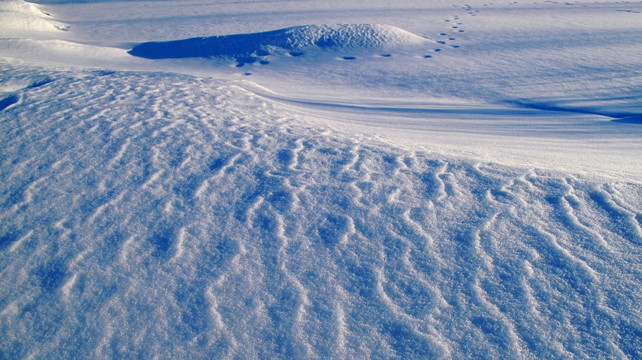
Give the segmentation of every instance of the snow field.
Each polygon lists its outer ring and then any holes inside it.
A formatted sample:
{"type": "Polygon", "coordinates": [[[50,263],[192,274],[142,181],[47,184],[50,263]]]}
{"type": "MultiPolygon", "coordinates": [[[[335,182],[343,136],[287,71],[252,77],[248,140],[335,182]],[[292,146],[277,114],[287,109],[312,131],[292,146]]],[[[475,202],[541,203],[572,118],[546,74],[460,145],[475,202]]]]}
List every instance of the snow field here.
{"type": "Polygon", "coordinates": [[[46,6],[11,0],[0,3],[0,358],[210,358],[243,359],[379,358],[636,359],[642,357],[642,251],[642,170],[640,2],[545,2],[421,1],[352,3],[344,1],[129,1],[51,1],[46,6]]]}

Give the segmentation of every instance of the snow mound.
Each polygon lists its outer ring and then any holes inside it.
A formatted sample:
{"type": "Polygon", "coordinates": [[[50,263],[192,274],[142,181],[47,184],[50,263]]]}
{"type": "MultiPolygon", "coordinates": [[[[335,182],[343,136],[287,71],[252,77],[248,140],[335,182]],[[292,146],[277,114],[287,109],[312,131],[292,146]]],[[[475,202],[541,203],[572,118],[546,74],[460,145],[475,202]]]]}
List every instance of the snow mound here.
{"type": "Polygon", "coordinates": [[[326,25],[304,25],[266,32],[193,38],[166,42],[148,42],[137,45],[130,51],[131,55],[153,59],[199,57],[225,57],[266,56],[276,54],[288,54],[294,56],[302,55],[307,51],[323,49],[328,50],[349,50],[353,51],[364,50],[379,51],[403,46],[424,44],[432,41],[394,26],[374,24],[350,24],[326,25]]]}
{"type": "Polygon", "coordinates": [[[0,28],[0,38],[30,38],[37,37],[36,34],[51,33],[57,33],[68,30],[69,26],[52,20],[51,15],[35,5],[22,1],[11,0],[0,2],[0,23],[3,25],[0,28]]]}

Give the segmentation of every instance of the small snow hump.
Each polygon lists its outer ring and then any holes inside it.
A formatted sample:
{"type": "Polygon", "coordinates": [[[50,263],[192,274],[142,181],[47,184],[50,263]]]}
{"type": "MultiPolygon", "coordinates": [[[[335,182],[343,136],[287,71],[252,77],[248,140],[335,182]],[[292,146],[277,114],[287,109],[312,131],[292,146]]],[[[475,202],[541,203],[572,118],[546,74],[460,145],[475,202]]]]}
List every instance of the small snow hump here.
{"type": "Polygon", "coordinates": [[[304,53],[315,50],[363,50],[380,51],[402,46],[425,44],[432,41],[394,26],[388,25],[366,24],[349,24],[329,25],[306,25],[265,32],[204,37],[193,38],[163,42],[148,42],[139,44],[128,52],[132,55],[152,59],[182,58],[195,57],[224,57],[241,58],[251,56],[265,56],[283,54],[304,53]]]}

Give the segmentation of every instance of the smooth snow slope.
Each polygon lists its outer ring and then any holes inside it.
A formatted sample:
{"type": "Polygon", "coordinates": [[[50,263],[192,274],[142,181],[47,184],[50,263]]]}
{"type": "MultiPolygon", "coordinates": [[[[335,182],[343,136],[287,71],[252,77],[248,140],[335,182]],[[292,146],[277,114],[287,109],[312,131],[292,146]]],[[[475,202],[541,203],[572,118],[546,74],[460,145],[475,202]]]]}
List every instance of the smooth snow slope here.
{"type": "Polygon", "coordinates": [[[599,2],[555,3],[461,3],[445,1],[406,1],[392,7],[388,3],[370,2],[365,9],[345,2],[298,1],[224,2],[214,5],[204,0],[148,2],[98,2],[49,6],[45,9],[70,28],[56,35],[56,40],[11,39],[0,43],[7,56],[38,64],[51,63],[63,68],[78,66],[130,70],[167,71],[232,80],[244,79],[244,88],[296,108],[301,115],[345,130],[376,135],[396,143],[438,152],[467,156],[493,162],[607,176],[635,181],[642,179],[640,135],[642,47],[640,43],[640,5],[636,3],[599,2]],[[332,44],[366,43],[366,47],[334,46],[303,51],[278,50],[281,45],[296,38],[317,39],[321,29],[335,30],[332,44]],[[169,59],[151,61],[126,54],[150,42],[166,48],[169,59]],[[413,39],[410,44],[399,46],[400,40],[376,42],[375,24],[382,24],[399,39],[413,39]],[[207,43],[222,45],[220,56],[209,47],[205,57],[179,58],[200,51],[207,43]],[[240,38],[255,51],[225,47],[240,38]],[[350,31],[341,33],[333,24],[344,24],[350,31]],[[170,46],[181,45],[181,52],[170,46]]]}
{"type": "MultiPolygon", "coordinates": [[[[25,20],[0,42],[0,358],[511,358],[640,358],[642,354],[642,179],[640,175],[639,72],[639,3],[584,2],[553,4],[408,2],[398,5],[375,1],[364,8],[345,2],[277,1],[209,3],[205,1],[99,2],[37,6],[52,15],[42,15],[24,2],[4,2],[0,21],[16,11],[71,27],[44,32],[25,20]],[[305,24],[329,24],[338,22],[357,33],[386,24],[398,34],[418,34],[433,52],[416,43],[384,48],[307,47],[301,57],[273,51],[269,55],[249,54],[269,63],[239,61],[235,53],[183,59],[146,59],[126,54],[138,44],[240,34],[253,34],[276,29],[307,29],[305,24]],[[574,28],[573,47],[563,46],[553,35],[574,28]],[[497,42],[500,27],[517,33],[497,42]],[[581,70],[570,65],[581,56],[581,70]]],[[[351,35],[347,40],[360,42],[369,36],[351,35]]]]}

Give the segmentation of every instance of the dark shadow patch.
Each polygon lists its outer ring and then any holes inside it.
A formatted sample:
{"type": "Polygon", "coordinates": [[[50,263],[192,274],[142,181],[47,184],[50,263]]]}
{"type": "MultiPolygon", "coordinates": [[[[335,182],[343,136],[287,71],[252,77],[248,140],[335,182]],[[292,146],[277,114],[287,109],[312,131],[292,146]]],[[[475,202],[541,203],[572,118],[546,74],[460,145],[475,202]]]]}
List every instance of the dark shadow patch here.
{"type": "Polygon", "coordinates": [[[26,89],[32,89],[40,87],[49,83],[53,81],[52,79],[42,79],[44,80],[37,81],[26,87],[26,89]]]}
{"type": "Polygon", "coordinates": [[[642,325],[638,324],[634,321],[626,319],[621,321],[617,326],[619,338],[618,341],[618,346],[630,359],[642,358],[642,325]]]}
{"type": "Polygon", "coordinates": [[[320,153],[326,155],[338,155],[338,154],[337,150],[332,148],[327,147],[323,147],[316,150],[320,153]]]}
{"type": "Polygon", "coordinates": [[[503,324],[499,321],[489,317],[478,316],[471,319],[472,324],[479,328],[491,342],[498,344],[502,344],[506,343],[506,339],[505,332],[503,328],[503,324]]]}
{"type": "Polygon", "coordinates": [[[168,226],[162,226],[157,229],[155,229],[154,233],[147,239],[148,243],[152,246],[152,256],[157,258],[166,259],[171,258],[171,251],[173,247],[175,240],[176,236],[175,232],[173,228],[168,226]]]}
{"type": "Polygon", "coordinates": [[[113,71],[104,70],[100,70],[92,72],[98,76],[107,76],[112,75],[116,72],[113,71]]]}
{"type": "Polygon", "coordinates": [[[221,158],[216,158],[209,163],[208,167],[210,171],[215,172],[222,168],[225,165],[226,161],[225,159],[221,158]]]}
{"type": "Polygon", "coordinates": [[[325,246],[330,247],[334,246],[340,241],[342,236],[348,231],[348,219],[343,216],[339,216],[330,214],[326,216],[326,217],[318,227],[317,231],[319,238],[325,246]]]}
{"type": "MultiPolygon", "coordinates": [[[[252,227],[272,234],[276,232],[278,228],[278,224],[274,217],[270,216],[266,214],[260,213],[255,216],[252,227]]],[[[268,237],[264,239],[268,242],[268,237]]]]}
{"type": "Polygon", "coordinates": [[[634,115],[620,118],[612,120],[611,121],[615,123],[630,124],[635,124],[642,125],[642,114],[637,114],[639,115],[634,115]]]}
{"type": "Polygon", "coordinates": [[[524,102],[526,101],[515,100],[507,103],[520,107],[546,111],[598,115],[613,118],[612,122],[629,123],[633,123],[638,124],[642,122],[642,114],[638,114],[632,113],[603,110],[599,108],[593,107],[567,106],[563,101],[524,102]]]}
{"type": "MultiPolygon", "coordinates": [[[[432,172],[428,171],[420,175],[419,178],[421,182],[424,186],[424,198],[429,199],[437,199],[440,195],[442,182],[439,178],[436,172],[432,172]]],[[[441,165],[437,163],[433,164],[427,164],[435,169],[441,165]]]]}
{"type": "Polygon", "coordinates": [[[249,56],[247,57],[237,57],[236,60],[239,63],[252,64],[258,61],[258,59],[257,57],[249,56]]]}
{"type": "Polygon", "coordinates": [[[18,95],[14,94],[12,94],[0,100],[0,111],[4,110],[10,106],[17,103],[20,99],[18,95]]]}
{"type": "Polygon", "coordinates": [[[266,197],[266,201],[272,205],[275,209],[281,212],[289,211],[292,207],[294,202],[294,196],[291,192],[282,190],[278,190],[268,194],[266,197]]]}
{"type": "Polygon", "coordinates": [[[288,53],[290,56],[297,57],[303,56],[306,53],[299,51],[292,51],[288,53]]]}
{"type": "Polygon", "coordinates": [[[238,242],[229,238],[225,237],[218,241],[215,247],[217,255],[215,264],[220,266],[228,262],[236,255],[240,252],[240,247],[238,242]]]}
{"type": "Polygon", "coordinates": [[[352,56],[344,56],[343,59],[346,60],[356,60],[356,57],[352,56]]]}
{"type": "Polygon", "coordinates": [[[291,150],[287,149],[282,149],[277,152],[277,159],[280,164],[284,166],[288,165],[294,161],[294,154],[291,150]]]}
{"type": "Polygon", "coordinates": [[[375,273],[368,265],[361,262],[356,262],[351,259],[342,264],[346,271],[346,290],[350,293],[357,294],[365,298],[369,298],[375,296],[377,285],[377,279],[375,273]]]}
{"type": "Polygon", "coordinates": [[[399,323],[390,323],[383,325],[382,333],[388,337],[388,342],[394,351],[396,356],[394,356],[402,359],[417,358],[431,359],[434,358],[442,358],[445,354],[441,351],[430,344],[426,339],[419,336],[407,325],[399,323]]]}
{"type": "Polygon", "coordinates": [[[45,291],[52,292],[56,290],[61,287],[64,283],[67,276],[67,270],[66,265],[62,261],[58,260],[54,260],[35,269],[34,274],[38,280],[41,286],[45,291]]]}
{"type": "Polygon", "coordinates": [[[393,55],[389,54],[382,54],[379,56],[384,57],[390,57],[393,55]]]}
{"type": "Polygon", "coordinates": [[[262,65],[266,65],[270,63],[270,62],[266,60],[263,60],[259,61],[259,64],[262,65]]]}
{"type": "Polygon", "coordinates": [[[4,234],[0,235],[0,251],[2,251],[6,249],[19,240],[20,236],[15,230],[10,230],[4,234]]]}
{"type": "Polygon", "coordinates": [[[234,57],[240,62],[250,63],[242,60],[237,57],[259,57],[273,55],[265,48],[269,46],[292,50],[292,44],[288,42],[288,28],[267,32],[248,34],[240,34],[193,38],[162,42],[148,42],[139,44],[133,47],[128,53],[135,56],[151,59],[184,58],[195,57],[234,57]]]}
{"type": "Polygon", "coordinates": [[[424,55],[424,58],[432,58],[432,55],[424,55]]]}

